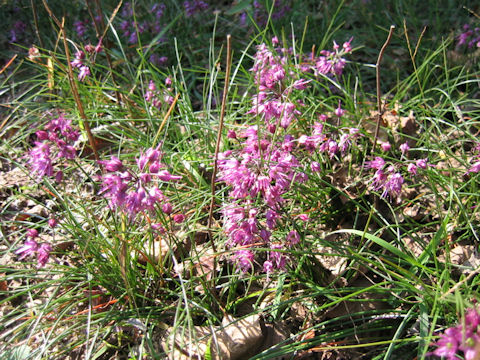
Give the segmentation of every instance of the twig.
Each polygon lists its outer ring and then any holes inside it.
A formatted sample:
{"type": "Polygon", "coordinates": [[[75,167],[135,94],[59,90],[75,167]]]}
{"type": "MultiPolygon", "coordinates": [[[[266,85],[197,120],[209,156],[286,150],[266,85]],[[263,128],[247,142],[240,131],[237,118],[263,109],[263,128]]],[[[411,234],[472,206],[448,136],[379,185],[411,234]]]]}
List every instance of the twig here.
{"type": "Polygon", "coordinates": [[[410,42],[406,25],[406,21],[404,18],[404,22],[403,24],[404,28],[404,32],[407,43],[407,45],[411,59],[417,81],[422,97],[424,97],[423,91],[418,74],[417,68],[415,60],[416,55],[422,38],[426,30],[426,26],[424,27],[418,40],[415,49],[416,50],[412,53],[410,42]]]}
{"type": "Polygon", "coordinates": [[[33,0],[31,0],[31,4],[34,22],[35,30],[36,35],[39,41],[39,44],[42,49],[45,49],[43,41],[40,35],[39,27],[38,22],[38,16],[35,1],[33,0]]]}
{"type": "Polygon", "coordinates": [[[471,272],[468,276],[460,281],[451,288],[440,297],[440,300],[444,300],[446,296],[452,293],[458,289],[461,285],[465,283],[469,280],[474,276],[480,273],[480,267],[477,267],[476,269],[471,272]]]}
{"type": "Polygon", "coordinates": [[[85,113],[78,91],[74,78],[74,76],[70,59],[70,56],[64,24],[65,18],[62,18],[62,23],[57,19],[47,4],[46,0],[42,0],[45,8],[50,16],[54,21],[60,29],[62,34],[65,52],[67,63],[68,77],[73,96],[77,106],[78,110],[83,121],[84,127],[91,147],[95,158],[98,163],[99,159],[99,156],[96,148],[95,141],[88,122],[88,119],[85,113]]]}
{"type": "Polygon", "coordinates": [[[225,78],[224,89],[222,99],[221,111],[220,116],[215,151],[213,172],[211,178],[211,200],[209,212],[208,223],[208,229],[210,240],[212,247],[213,251],[216,252],[216,248],[212,234],[213,211],[215,200],[215,183],[217,171],[218,163],[218,155],[220,147],[221,136],[223,128],[228,89],[229,89],[229,81],[231,66],[231,36],[229,33],[227,36],[227,58],[225,78]]]}
{"type": "Polygon", "coordinates": [[[180,96],[180,93],[177,93],[165,116],[157,132],[153,141],[153,147],[155,147],[157,143],[158,138],[166,122],[170,116],[180,96]]]}
{"type": "Polygon", "coordinates": [[[375,131],[374,142],[372,149],[371,154],[375,154],[374,153],[376,146],[380,125],[383,113],[381,99],[380,76],[380,64],[384,53],[391,39],[395,26],[391,25],[387,39],[381,49],[378,58],[376,65],[376,79],[377,101],[377,105],[378,115],[376,127],[375,131]]]}

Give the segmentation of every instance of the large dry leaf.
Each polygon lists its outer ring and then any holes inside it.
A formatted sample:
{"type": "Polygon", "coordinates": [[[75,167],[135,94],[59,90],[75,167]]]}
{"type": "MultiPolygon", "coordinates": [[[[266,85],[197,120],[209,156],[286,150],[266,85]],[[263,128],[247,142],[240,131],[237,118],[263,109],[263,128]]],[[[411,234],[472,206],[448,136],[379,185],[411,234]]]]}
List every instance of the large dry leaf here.
{"type": "Polygon", "coordinates": [[[162,343],[162,346],[167,354],[169,359],[175,360],[198,359],[203,359],[206,353],[208,347],[212,359],[225,360],[236,360],[247,359],[259,352],[265,339],[265,326],[262,318],[258,315],[251,315],[251,316],[238,320],[227,315],[222,322],[222,326],[213,327],[201,326],[196,326],[191,329],[180,327],[167,329],[167,335],[162,343]]]}

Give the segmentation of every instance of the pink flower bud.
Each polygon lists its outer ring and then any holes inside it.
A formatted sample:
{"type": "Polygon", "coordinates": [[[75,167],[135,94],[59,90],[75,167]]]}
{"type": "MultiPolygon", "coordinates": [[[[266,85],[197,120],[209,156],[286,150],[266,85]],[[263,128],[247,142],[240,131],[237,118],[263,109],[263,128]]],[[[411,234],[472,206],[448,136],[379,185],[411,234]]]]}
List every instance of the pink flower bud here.
{"type": "Polygon", "coordinates": [[[385,152],[387,152],[391,150],[391,144],[388,142],[383,142],[381,145],[382,150],[385,152]]]}
{"type": "Polygon", "coordinates": [[[85,51],[90,54],[92,54],[95,50],[94,46],[90,44],[87,44],[85,47],[85,51]]]}
{"type": "Polygon", "coordinates": [[[35,229],[28,229],[27,232],[27,237],[33,239],[37,237],[38,237],[38,231],[35,229]]]}
{"type": "Polygon", "coordinates": [[[184,222],[185,218],[186,217],[182,214],[175,214],[173,218],[174,222],[179,223],[180,223],[184,222]]]}
{"type": "Polygon", "coordinates": [[[58,223],[56,219],[54,218],[50,218],[48,221],[48,225],[52,228],[56,227],[58,223]]]}
{"type": "Polygon", "coordinates": [[[171,203],[166,203],[162,205],[162,210],[165,214],[170,215],[173,209],[173,208],[171,203]]]}
{"type": "Polygon", "coordinates": [[[48,139],[48,134],[47,132],[43,130],[40,130],[36,132],[37,140],[42,141],[48,139]]]}

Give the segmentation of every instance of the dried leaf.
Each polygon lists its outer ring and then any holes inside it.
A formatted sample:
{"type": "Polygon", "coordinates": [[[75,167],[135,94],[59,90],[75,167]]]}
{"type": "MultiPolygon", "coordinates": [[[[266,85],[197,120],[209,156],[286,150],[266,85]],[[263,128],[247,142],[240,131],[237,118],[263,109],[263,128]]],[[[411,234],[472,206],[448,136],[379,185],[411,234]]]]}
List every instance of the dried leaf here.
{"type": "Polygon", "coordinates": [[[227,315],[222,321],[222,325],[214,328],[203,326],[196,326],[190,331],[184,328],[171,328],[167,330],[167,335],[162,344],[165,352],[169,354],[169,359],[181,360],[185,359],[204,359],[208,346],[211,359],[226,359],[235,360],[246,359],[258,353],[265,338],[264,333],[265,326],[262,319],[259,315],[253,315],[239,320],[227,315]]]}

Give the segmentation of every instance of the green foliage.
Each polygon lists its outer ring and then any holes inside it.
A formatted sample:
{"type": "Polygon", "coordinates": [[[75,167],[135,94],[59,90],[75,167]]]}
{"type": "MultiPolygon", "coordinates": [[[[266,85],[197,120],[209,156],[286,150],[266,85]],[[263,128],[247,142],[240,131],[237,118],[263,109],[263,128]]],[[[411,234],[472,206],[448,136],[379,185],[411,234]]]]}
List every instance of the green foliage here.
{"type": "MultiPolygon", "coordinates": [[[[291,8],[280,18],[272,1],[238,1],[229,6],[220,2],[189,17],[180,1],[166,1],[161,17],[153,11],[154,1],[134,2],[131,12],[125,3],[113,17],[116,2],[101,2],[104,24],[108,24],[101,52],[88,55],[86,45],[99,43],[88,12],[97,10],[94,2],[47,2],[58,18],[64,16],[71,62],[78,50],[84,51],[91,74],[81,81],[77,78],[80,68],[74,68],[74,79],[69,79],[67,58],[59,29],[42,5],[36,1],[38,22],[35,26],[30,2],[0,2],[0,18],[5,28],[0,39],[6,50],[0,59],[4,64],[15,54],[19,55],[1,74],[0,168],[2,172],[0,247],[0,359],[61,359],[65,357],[155,359],[174,357],[172,333],[191,345],[186,351],[209,358],[217,356],[222,341],[219,334],[252,315],[261,319],[264,341],[250,359],[304,356],[317,353],[347,358],[395,359],[400,358],[425,358],[439,332],[454,324],[478,298],[478,172],[471,170],[478,160],[479,102],[479,73],[477,63],[455,63],[455,37],[463,24],[472,21],[473,2],[460,5],[453,1],[354,1],[282,1],[291,8]],[[219,152],[239,152],[246,137],[226,136],[231,130],[240,135],[252,124],[279,143],[287,133],[294,137],[299,164],[295,177],[305,173],[309,179],[289,187],[279,208],[278,226],[272,232],[272,244],[284,244],[292,229],[300,235],[297,246],[273,248],[259,237],[254,245],[233,246],[226,227],[226,204],[241,205],[243,199],[233,199],[226,181],[217,181],[213,189],[213,215],[210,219],[215,150],[225,80],[226,34],[233,34],[233,59],[219,152]],[[162,193],[173,204],[170,213],[159,205],[131,216],[124,208],[110,205],[103,182],[108,172],[96,162],[86,123],[90,126],[101,161],[117,156],[134,180],[140,178],[137,159],[150,148],[161,148],[163,169],[183,178],[177,182],[159,181],[162,193]],[[286,87],[301,77],[310,81],[307,88],[282,94],[302,111],[289,128],[267,133],[263,116],[255,116],[252,105],[261,87],[252,69],[258,44],[274,52],[273,36],[285,50],[286,87]],[[58,183],[52,176],[37,177],[28,164],[39,131],[57,114],[65,114],[79,130],[76,159],[55,159],[54,166],[63,168],[64,180],[58,183]],[[310,134],[320,115],[325,115],[324,135],[338,140],[346,129],[359,128],[359,137],[346,154],[301,148],[299,137],[310,134]],[[342,76],[328,76],[299,70],[322,50],[331,50],[334,39],[341,46],[353,36],[352,49],[342,76]],[[385,109],[379,140],[391,142],[391,152],[378,149],[371,155],[376,106],[375,61],[392,23],[398,26],[381,66],[381,84],[385,109]],[[400,196],[382,196],[383,188],[373,186],[374,171],[367,164],[379,155],[405,178],[400,196]],[[41,241],[54,246],[47,266],[38,266],[30,255],[20,261],[18,250],[26,243],[26,229],[38,229],[41,241]],[[255,250],[252,268],[243,274],[235,257],[239,250],[255,250]],[[274,256],[288,258],[285,269],[265,274],[261,264],[274,256]],[[8,40],[17,19],[29,23],[16,45],[8,40]],[[426,164],[415,176],[406,171],[407,166],[425,158],[426,164]],[[286,333],[271,344],[267,335],[276,325],[286,333]],[[75,30],[74,22],[87,21],[84,35],[75,30]],[[72,81],[77,89],[85,119],[73,94],[72,81]],[[51,216],[59,220],[59,227],[48,228],[51,216]],[[138,35],[133,43],[125,33],[127,28],[138,35]],[[398,147],[407,141],[411,148],[406,155],[398,147]],[[33,43],[39,55],[27,58],[33,43]],[[335,115],[340,103],[345,115],[335,115]],[[185,215],[185,221],[176,221],[174,215],[185,215]],[[151,90],[157,104],[146,95],[151,90]],[[318,161],[318,171],[309,166],[318,161]]],[[[267,207],[260,192],[249,202],[261,212],[267,207]]],[[[259,169],[271,159],[260,159],[259,169]]]]}

